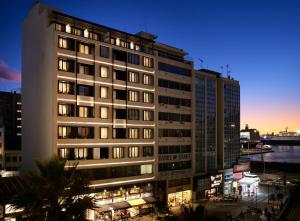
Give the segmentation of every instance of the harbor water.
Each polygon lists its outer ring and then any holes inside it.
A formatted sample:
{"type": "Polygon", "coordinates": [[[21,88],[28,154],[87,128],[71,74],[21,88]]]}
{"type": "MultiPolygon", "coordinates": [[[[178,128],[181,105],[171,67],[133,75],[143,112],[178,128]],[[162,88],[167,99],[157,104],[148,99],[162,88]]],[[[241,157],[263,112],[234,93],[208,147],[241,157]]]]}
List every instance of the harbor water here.
{"type": "MultiPolygon", "coordinates": [[[[276,145],[272,145],[272,148],[273,152],[272,152],[261,154],[248,155],[252,162],[253,161],[262,161],[264,160],[266,162],[279,162],[296,163],[300,164],[300,146],[286,146],[276,145]]],[[[246,155],[242,157],[249,157],[246,155]]]]}

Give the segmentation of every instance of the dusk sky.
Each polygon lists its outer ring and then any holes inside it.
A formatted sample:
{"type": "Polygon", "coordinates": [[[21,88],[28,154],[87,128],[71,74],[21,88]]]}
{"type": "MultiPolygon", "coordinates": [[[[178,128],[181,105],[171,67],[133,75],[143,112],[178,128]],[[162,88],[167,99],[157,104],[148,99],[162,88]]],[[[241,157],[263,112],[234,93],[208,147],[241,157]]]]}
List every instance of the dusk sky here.
{"type": "MultiPolygon", "coordinates": [[[[277,132],[288,127],[290,131],[300,130],[300,1],[284,0],[235,0],[177,1],[173,0],[169,1],[124,1],[72,0],[48,1],[43,2],[51,5],[70,15],[132,33],[143,30],[158,35],[157,41],[181,48],[188,52],[195,62],[195,68],[200,68],[199,58],[204,60],[204,67],[221,72],[221,66],[224,66],[224,75],[226,75],[226,64],[230,66],[231,76],[240,81],[241,89],[241,129],[248,123],[250,127],[256,128],[262,132],[277,132]]],[[[0,90],[10,91],[20,89],[21,55],[21,25],[34,1],[18,0],[2,0],[0,4],[1,14],[0,24],[1,28],[0,43],[0,90]]]]}

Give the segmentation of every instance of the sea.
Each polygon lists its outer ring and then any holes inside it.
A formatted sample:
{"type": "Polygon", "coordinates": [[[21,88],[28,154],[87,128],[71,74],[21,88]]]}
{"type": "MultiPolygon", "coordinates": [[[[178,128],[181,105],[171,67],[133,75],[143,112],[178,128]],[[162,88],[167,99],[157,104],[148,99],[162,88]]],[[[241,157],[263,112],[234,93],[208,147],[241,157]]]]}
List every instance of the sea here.
{"type": "MultiPolygon", "coordinates": [[[[262,161],[264,160],[266,162],[279,162],[296,163],[300,164],[300,146],[288,146],[276,145],[272,145],[272,148],[273,152],[266,153],[262,154],[249,155],[250,160],[251,158],[251,161],[262,161]]],[[[247,157],[248,157],[248,156],[244,156],[247,157]]]]}

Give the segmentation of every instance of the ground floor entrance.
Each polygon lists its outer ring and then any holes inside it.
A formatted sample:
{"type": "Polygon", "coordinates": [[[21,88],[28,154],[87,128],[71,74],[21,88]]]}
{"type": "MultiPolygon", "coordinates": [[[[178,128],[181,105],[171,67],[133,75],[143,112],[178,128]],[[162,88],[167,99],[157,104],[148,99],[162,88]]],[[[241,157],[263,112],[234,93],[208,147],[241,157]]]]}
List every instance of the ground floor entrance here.
{"type": "Polygon", "coordinates": [[[183,204],[189,204],[191,202],[192,192],[191,190],[185,190],[187,191],[182,191],[173,193],[169,193],[168,196],[168,206],[173,207],[181,206],[183,204]]]}

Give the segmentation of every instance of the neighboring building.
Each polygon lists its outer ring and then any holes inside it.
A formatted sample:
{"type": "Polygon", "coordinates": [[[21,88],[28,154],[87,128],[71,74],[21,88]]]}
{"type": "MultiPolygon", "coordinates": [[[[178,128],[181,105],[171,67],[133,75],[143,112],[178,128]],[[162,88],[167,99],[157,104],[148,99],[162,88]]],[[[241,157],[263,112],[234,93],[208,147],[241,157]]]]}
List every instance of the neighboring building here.
{"type": "Polygon", "coordinates": [[[218,103],[218,133],[218,169],[221,170],[228,169],[233,167],[233,164],[237,163],[237,161],[240,155],[240,87],[239,82],[229,77],[225,78],[220,77],[222,78],[218,78],[218,99],[217,97],[218,103]]]}
{"type": "Polygon", "coordinates": [[[0,163],[2,154],[2,169],[9,170],[17,170],[20,168],[21,156],[20,158],[21,152],[21,94],[14,92],[5,92],[1,91],[0,94],[0,129],[1,127],[0,134],[0,163]]]}
{"type": "MultiPolygon", "coordinates": [[[[93,23],[64,14],[40,3],[34,5],[23,25],[22,87],[23,125],[22,141],[23,153],[22,169],[27,170],[35,170],[34,160],[48,160],[53,154],[68,159],[68,163],[78,162],[78,168],[88,173],[97,198],[103,200],[98,203],[106,205],[102,212],[111,213],[110,208],[118,207],[113,202],[124,202],[124,206],[142,205],[147,206],[157,200],[167,203],[173,206],[191,202],[198,193],[195,189],[195,182],[203,182],[200,177],[204,175],[210,180],[205,180],[215,188],[220,179],[218,169],[219,148],[226,147],[226,165],[232,165],[236,158],[229,154],[231,149],[235,148],[228,139],[229,135],[221,130],[224,140],[222,145],[218,142],[217,135],[219,95],[218,87],[220,78],[225,86],[231,82],[208,70],[194,71],[194,63],[183,58],[188,54],[180,49],[154,41],[156,36],[143,32],[131,34],[93,23]]],[[[238,111],[223,101],[222,111],[238,111]]],[[[220,96],[226,97],[225,102],[231,96],[226,89],[220,96]]],[[[224,114],[219,119],[226,120],[225,129],[229,120],[224,114]]],[[[239,118],[234,121],[239,135],[239,118]]],[[[96,212],[89,215],[93,218],[101,215],[96,212]]]]}

